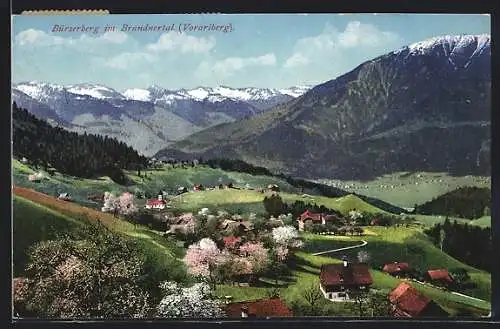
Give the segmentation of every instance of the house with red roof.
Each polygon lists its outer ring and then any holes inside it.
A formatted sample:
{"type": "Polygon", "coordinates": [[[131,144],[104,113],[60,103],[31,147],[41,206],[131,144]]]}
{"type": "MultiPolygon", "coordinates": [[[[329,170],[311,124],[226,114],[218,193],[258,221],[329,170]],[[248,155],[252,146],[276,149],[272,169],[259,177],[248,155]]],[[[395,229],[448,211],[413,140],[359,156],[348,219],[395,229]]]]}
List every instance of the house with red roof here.
{"type": "Polygon", "coordinates": [[[394,289],[388,295],[391,306],[391,312],[394,317],[409,317],[432,316],[446,316],[447,314],[439,305],[422,294],[406,282],[402,282],[394,289]]]}
{"type": "Polygon", "coordinates": [[[425,280],[430,282],[436,285],[438,285],[446,287],[453,283],[454,281],[452,277],[449,273],[447,269],[438,269],[434,270],[428,270],[425,274],[424,276],[425,280]]]}
{"type": "Polygon", "coordinates": [[[158,195],[158,198],[154,199],[148,200],[145,207],[147,209],[158,209],[160,210],[165,209],[166,205],[166,201],[164,200],[162,195],[158,195]]]}
{"type": "Polygon", "coordinates": [[[298,220],[299,231],[304,231],[304,230],[306,223],[317,224],[325,225],[328,222],[335,222],[340,220],[340,218],[335,215],[326,215],[319,213],[314,213],[308,210],[308,209],[303,213],[302,213],[298,219],[298,220]]]}
{"type": "Polygon", "coordinates": [[[279,298],[267,298],[258,300],[233,303],[226,305],[226,312],[228,317],[237,318],[262,317],[274,317],[278,318],[283,317],[293,317],[293,313],[288,307],[284,301],[279,298]]]}
{"type": "Polygon", "coordinates": [[[404,263],[394,262],[392,263],[384,264],[383,271],[384,272],[398,278],[400,277],[404,277],[410,274],[413,270],[408,263],[404,263]]]}
{"type": "Polygon", "coordinates": [[[373,283],[372,277],[369,271],[369,265],[357,263],[349,263],[348,261],[344,260],[342,264],[330,264],[321,266],[320,279],[320,289],[325,297],[326,298],[332,301],[343,301],[350,300],[352,294],[357,292],[368,291],[373,283]]]}
{"type": "Polygon", "coordinates": [[[204,190],[203,186],[200,184],[196,184],[193,186],[193,190],[196,191],[200,191],[204,190]]]}

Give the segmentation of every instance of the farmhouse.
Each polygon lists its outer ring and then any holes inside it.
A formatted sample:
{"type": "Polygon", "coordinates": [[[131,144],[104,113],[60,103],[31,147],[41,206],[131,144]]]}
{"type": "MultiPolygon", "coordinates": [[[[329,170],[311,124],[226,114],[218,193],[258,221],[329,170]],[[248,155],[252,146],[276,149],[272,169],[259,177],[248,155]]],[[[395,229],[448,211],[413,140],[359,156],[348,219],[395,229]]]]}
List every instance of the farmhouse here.
{"type": "Polygon", "coordinates": [[[447,314],[442,308],[433,301],[429,299],[407,283],[403,283],[400,284],[393,290],[389,294],[389,300],[391,304],[391,312],[394,317],[408,317],[431,316],[442,316],[447,314]]]}
{"type": "Polygon", "coordinates": [[[392,263],[384,264],[383,271],[384,272],[398,278],[403,277],[411,273],[412,269],[408,263],[404,263],[394,262],[392,263]]]}
{"type": "Polygon", "coordinates": [[[43,177],[43,175],[40,171],[39,173],[31,174],[28,176],[28,180],[31,182],[40,182],[40,181],[43,177]]]}
{"type": "Polygon", "coordinates": [[[200,191],[204,190],[203,186],[200,184],[196,184],[193,186],[193,190],[196,191],[200,191]]]}
{"type": "Polygon", "coordinates": [[[192,213],[187,213],[175,218],[169,219],[169,225],[170,223],[169,230],[165,232],[168,234],[182,233],[186,234],[194,231],[196,220],[195,222],[195,218],[192,213]]]}
{"type": "Polygon", "coordinates": [[[87,199],[91,201],[96,201],[96,202],[100,201],[104,201],[104,195],[89,195],[87,199]]]}
{"type": "Polygon", "coordinates": [[[219,228],[226,231],[233,230],[238,230],[241,232],[245,232],[249,231],[253,229],[253,224],[249,221],[242,221],[228,220],[224,220],[224,221],[220,223],[219,228]]]}
{"type": "Polygon", "coordinates": [[[147,209],[164,209],[166,206],[166,201],[164,200],[162,195],[160,194],[157,199],[148,200],[148,201],[145,207],[147,209]]]}
{"type": "Polygon", "coordinates": [[[181,194],[189,192],[187,191],[189,190],[185,187],[179,187],[178,190],[178,194],[181,194]]]}
{"type": "Polygon", "coordinates": [[[279,192],[280,190],[279,186],[276,184],[269,184],[267,188],[268,188],[268,190],[276,192],[279,192]]]}
{"type": "Polygon", "coordinates": [[[293,312],[289,309],[284,301],[278,298],[267,298],[265,299],[235,303],[231,303],[226,306],[226,312],[229,317],[237,318],[260,317],[293,317],[293,312]]]}
{"type": "Polygon", "coordinates": [[[318,213],[313,213],[308,210],[307,210],[303,213],[302,213],[298,219],[299,229],[299,231],[304,231],[304,230],[306,223],[316,224],[320,224],[324,225],[328,222],[332,222],[339,221],[338,217],[334,215],[326,215],[318,213]]]}
{"type": "Polygon", "coordinates": [[[343,264],[330,264],[321,266],[320,279],[320,289],[325,297],[326,298],[332,301],[343,301],[350,300],[350,294],[362,291],[368,291],[373,281],[367,264],[350,264],[348,261],[344,260],[343,264]]]}
{"type": "Polygon", "coordinates": [[[72,201],[72,199],[69,193],[60,193],[58,197],[59,200],[68,201],[72,201]]]}
{"type": "Polygon", "coordinates": [[[424,276],[427,281],[429,281],[434,284],[446,287],[453,283],[454,280],[446,269],[437,269],[435,270],[428,270],[425,274],[424,276]]]}

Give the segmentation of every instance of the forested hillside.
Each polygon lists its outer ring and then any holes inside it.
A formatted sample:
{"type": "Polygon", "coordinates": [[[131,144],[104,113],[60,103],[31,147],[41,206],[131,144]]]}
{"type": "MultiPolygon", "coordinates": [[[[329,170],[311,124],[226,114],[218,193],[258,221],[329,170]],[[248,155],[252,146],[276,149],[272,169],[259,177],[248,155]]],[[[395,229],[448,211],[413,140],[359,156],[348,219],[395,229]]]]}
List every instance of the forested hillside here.
{"type": "Polygon", "coordinates": [[[475,219],[484,216],[490,216],[491,200],[491,190],[487,188],[471,187],[462,187],[438,197],[430,201],[416,207],[416,212],[421,214],[432,215],[439,215],[475,219]]]}
{"type": "Polygon", "coordinates": [[[139,155],[135,150],[123,143],[111,138],[86,134],[80,135],[74,132],[70,132],[59,127],[54,127],[42,120],[38,119],[26,110],[19,108],[15,102],[12,110],[13,124],[13,152],[15,157],[26,157],[30,162],[47,170],[52,167],[63,173],[79,177],[92,177],[106,175],[117,181],[123,180],[124,176],[120,170],[125,169],[136,169],[146,166],[147,158],[139,155]]]}

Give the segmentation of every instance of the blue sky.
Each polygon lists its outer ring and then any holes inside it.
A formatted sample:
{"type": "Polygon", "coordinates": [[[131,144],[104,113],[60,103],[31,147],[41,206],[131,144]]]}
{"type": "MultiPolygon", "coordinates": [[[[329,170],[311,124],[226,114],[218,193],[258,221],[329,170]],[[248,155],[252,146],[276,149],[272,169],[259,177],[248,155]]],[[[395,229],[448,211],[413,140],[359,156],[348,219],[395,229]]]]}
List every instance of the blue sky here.
{"type": "Polygon", "coordinates": [[[91,83],[100,83],[121,91],[128,88],[144,88],[156,84],[170,89],[191,88],[199,86],[214,86],[282,88],[297,85],[314,85],[334,78],[351,70],[363,62],[406,45],[440,35],[490,33],[490,17],[486,15],[445,14],[441,15],[411,14],[263,14],[259,15],[135,15],[61,16],[13,16],[12,21],[12,79],[13,83],[36,80],[60,84],[91,83]],[[176,32],[121,32],[123,24],[134,25],[144,24],[174,26],[176,32]],[[232,31],[184,31],[185,24],[199,25],[214,24],[230,27],[232,31]],[[98,32],[52,32],[55,24],[66,26],[76,26],[99,27],[98,32]],[[103,32],[106,25],[116,27],[115,32],[103,32]]]}

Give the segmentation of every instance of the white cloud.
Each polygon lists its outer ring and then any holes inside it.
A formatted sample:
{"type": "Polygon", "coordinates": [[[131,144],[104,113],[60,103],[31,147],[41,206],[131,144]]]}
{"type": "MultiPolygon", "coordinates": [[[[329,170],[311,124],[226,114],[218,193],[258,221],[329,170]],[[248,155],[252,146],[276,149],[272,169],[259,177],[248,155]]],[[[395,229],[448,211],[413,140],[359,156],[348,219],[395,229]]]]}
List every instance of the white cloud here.
{"type": "Polygon", "coordinates": [[[39,47],[45,47],[57,45],[60,45],[77,48],[100,47],[109,44],[122,44],[128,41],[130,37],[125,33],[120,31],[114,32],[107,32],[97,36],[91,36],[87,34],[83,34],[76,38],[59,36],[47,33],[45,31],[33,29],[28,29],[18,33],[14,39],[16,45],[24,47],[28,46],[39,47]]]}
{"type": "Polygon", "coordinates": [[[216,43],[214,36],[206,37],[197,37],[185,34],[174,32],[167,32],[160,36],[157,42],[147,45],[148,50],[157,52],[177,50],[183,53],[204,53],[208,52],[214,48],[216,43]]]}
{"type": "Polygon", "coordinates": [[[229,57],[225,59],[216,62],[212,65],[205,61],[200,64],[199,69],[200,71],[212,74],[213,72],[219,76],[229,76],[238,71],[248,67],[263,66],[272,66],[276,65],[276,57],[274,53],[269,53],[267,54],[255,57],[229,57]]]}
{"type": "Polygon", "coordinates": [[[127,53],[122,53],[107,60],[100,60],[100,64],[104,66],[116,69],[124,70],[132,68],[137,65],[141,65],[144,63],[152,63],[157,61],[158,57],[154,55],[144,52],[125,52],[127,53]]]}
{"type": "Polygon", "coordinates": [[[295,44],[293,54],[286,59],[283,66],[286,68],[291,68],[308,64],[314,62],[318,62],[316,59],[327,56],[341,56],[341,49],[358,47],[377,48],[389,47],[402,41],[398,34],[388,31],[381,31],[376,26],[369,24],[365,24],[358,21],[353,21],[348,23],[343,33],[328,24],[327,24],[323,32],[316,36],[307,37],[299,39],[295,44]]]}
{"type": "Polygon", "coordinates": [[[297,66],[304,65],[309,63],[309,60],[300,53],[295,53],[285,61],[284,66],[285,68],[289,68],[297,66]]]}

